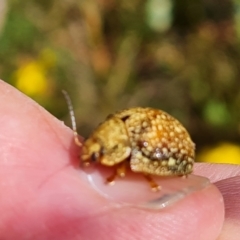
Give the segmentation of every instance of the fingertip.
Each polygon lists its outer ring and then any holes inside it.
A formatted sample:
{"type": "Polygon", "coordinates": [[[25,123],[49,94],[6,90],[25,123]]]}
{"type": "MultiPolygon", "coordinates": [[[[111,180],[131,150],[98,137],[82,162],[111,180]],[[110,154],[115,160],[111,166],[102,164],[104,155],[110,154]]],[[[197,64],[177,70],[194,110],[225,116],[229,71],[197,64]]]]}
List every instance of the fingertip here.
{"type": "Polygon", "coordinates": [[[202,240],[208,240],[217,239],[222,227],[224,216],[224,209],[221,195],[217,188],[213,185],[209,185],[208,187],[192,194],[168,208],[151,211],[141,208],[135,208],[131,206],[113,207],[110,202],[105,202],[104,207],[108,206],[107,210],[101,214],[91,215],[93,216],[84,222],[84,228],[82,228],[82,224],[79,225],[83,239],[94,239],[98,237],[100,239],[151,239],[174,240],[179,239],[202,240]],[[85,230],[91,228],[91,232],[85,230]]]}

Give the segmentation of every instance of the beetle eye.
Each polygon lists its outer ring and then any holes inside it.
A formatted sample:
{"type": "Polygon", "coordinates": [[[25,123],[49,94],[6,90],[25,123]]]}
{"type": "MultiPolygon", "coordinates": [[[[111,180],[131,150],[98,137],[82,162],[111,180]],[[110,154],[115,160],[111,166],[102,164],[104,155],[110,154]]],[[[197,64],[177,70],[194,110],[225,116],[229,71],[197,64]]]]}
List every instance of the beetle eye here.
{"type": "Polygon", "coordinates": [[[102,146],[100,150],[101,151],[93,152],[91,156],[91,161],[94,162],[99,161],[99,160],[104,154],[104,149],[102,146]]]}
{"type": "Polygon", "coordinates": [[[92,162],[96,162],[97,161],[99,157],[99,153],[97,152],[93,152],[91,156],[91,160],[92,162]]]}

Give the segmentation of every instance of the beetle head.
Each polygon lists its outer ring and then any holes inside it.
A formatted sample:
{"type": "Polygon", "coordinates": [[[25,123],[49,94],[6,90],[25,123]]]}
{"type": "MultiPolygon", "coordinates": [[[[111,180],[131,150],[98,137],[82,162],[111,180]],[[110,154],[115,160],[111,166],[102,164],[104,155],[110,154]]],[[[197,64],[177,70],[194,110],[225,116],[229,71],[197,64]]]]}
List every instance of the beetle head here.
{"type": "Polygon", "coordinates": [[[83,145],[82,154],[82,161],[84,165],[88,165],[92,162],[98,162],[106,166],[112,166],[117,164],[123,161],[130,156],[131,149],[128,136],[124,124],[121,119],[116,118],[112,117],[113,118],[108,119],[97,127],[91,136],[87,139],[83,145]]]}
{"type": "Polygon", "coordinates": [[[100,143],[97,140],[90,138],[86,140],[83,146],[82,151],[81,159],[83,163],[84,166],[88,166],[90,163],[99,162],[103,154],[103,148],[100,143]]]}

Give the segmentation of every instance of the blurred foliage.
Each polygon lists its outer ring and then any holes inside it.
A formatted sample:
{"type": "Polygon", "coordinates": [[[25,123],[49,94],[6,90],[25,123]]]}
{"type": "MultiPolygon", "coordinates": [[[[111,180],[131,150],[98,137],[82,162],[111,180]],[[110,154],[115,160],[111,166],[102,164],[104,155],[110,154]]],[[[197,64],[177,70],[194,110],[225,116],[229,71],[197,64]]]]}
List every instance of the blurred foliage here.
{"type": "Polygon", "coordinates": [[[120,109],[136,106],[149,106],[165,110],[177,118],[186,126],[197,145],[197,150],[225,141],[240,143],[240,84],[239,80],[240,72],[240,0],[213,0],[209,1],[173,0],[83,0],[79,1],[69,0],[24,0],[1,0],[0,5],[0,63],[0,77],[37,101],[57,117],[69,121],[66,103],[61,93],[61,89],[67,90],[72,98],[79,128],[79,132],[85,136],[110,113],[120,109]]]}

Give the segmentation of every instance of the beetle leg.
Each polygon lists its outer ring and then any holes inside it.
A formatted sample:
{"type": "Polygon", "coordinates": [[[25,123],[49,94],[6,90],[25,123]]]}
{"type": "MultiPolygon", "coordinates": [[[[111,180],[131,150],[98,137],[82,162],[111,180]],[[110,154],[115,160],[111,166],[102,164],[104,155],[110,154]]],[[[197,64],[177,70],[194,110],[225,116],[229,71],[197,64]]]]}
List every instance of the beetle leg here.
{"type": "Polygon", "coordinates": [[[126,162],[125,161],[121,163],[120,163],[116,170],[118,176],[122,178],[126,176],[126,162]]]}
{"type": "Polygon", "coordinates": [[[152,178],[150,175],[144,174],[145,179],[147,180],[152,190],[152,191],[156,192],[160,190],[161,188],[152,178]]]}
{"type": "Polygon", "coordinates": [[[107,177],[106,182],[106,183],[110,185],[114,185],[115,183],[115,179],[117,175],[116,169],[113,174],[111,176],[107,177]]]}
{"type": "Polygon", "coordinates": [[[187,179],[188,178],[188,174],[184,175],[179,176],[183,178],[183,179],[187,179]]]}
{"type": "Polygon", "coordinates": [[[124,163],[120,163],[116,168],[113,174],[106,179],[106,182],[111,185],[115,184],[114,183],[114,181],[117,176],[121,177],[125,177],[126,173],[126,162],[122,162],[124,163]]]}

